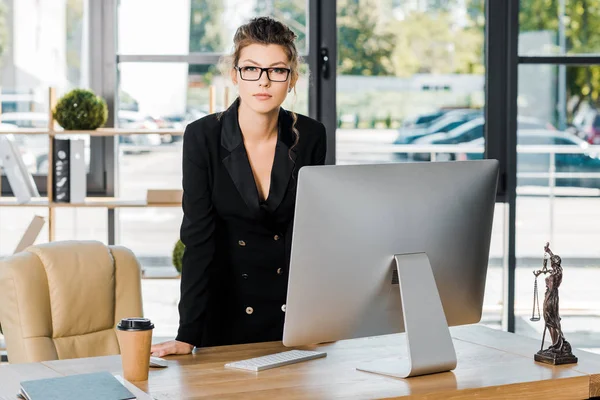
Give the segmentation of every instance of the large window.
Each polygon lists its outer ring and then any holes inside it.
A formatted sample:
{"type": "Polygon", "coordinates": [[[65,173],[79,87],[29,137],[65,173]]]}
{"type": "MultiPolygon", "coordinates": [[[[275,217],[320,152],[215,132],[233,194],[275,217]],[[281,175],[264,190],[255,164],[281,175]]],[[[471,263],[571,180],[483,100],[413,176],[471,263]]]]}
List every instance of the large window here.
{"type": "MultiPolygon", "coordinates": [[[[336,164],[353,164],[451,160],[483,157],[485,123],[483,110],[485,101],[484,30],[485,24],[484,1],[456,2],[411,2],[407,1],[385,2],[338,0],[337,5],[338,65],[337,70],[337,102],[338,128],[336,132],[336,164]]],[[[503,303],[502,282],[504,259],[504,205],[499,203],[495,213],[483,322],[494,327],[500,327],[503,303]]]]}
{"type": "MultiPolygon", "coordinates": [[[[337,98],[338,128],[336,133],[337,164],[442,160],[457,159],[453,148],[460,149],[467,143],[483,138],[484,126],[483,110],[484,104],[484,1],[458,2],[383,2],[342,0],[337,2],[338,47],[337,98]],[[443,151],[436,151],[433,145],[451,145],[443,151]]],[[[483,150],[483,141],[478,141],[474,145],[483,150]]]]}
{"type": "MultiPolygon", "coordinates": [[[[517,259],[515,301],[516,331],[541,339],[545,321],[532,322],[533,306],[534,269],[541,269],[544,244],[549,241],[551,250],[562,257],[563,280],[559,289],[561,325],[566,338],[572,346],[600,351],[600,342],[596,338],[600,329],[600,319],[597,314],[600,303],[594,283],[600,278],[600,254],[595,243],[600,237],[600,230],[596,225],[598,207],[600,203],[600,126],[599,95],[600,57],[593,56],[600,50],[600,40],[593,33],[600,25],[600,4],[594,1],[580,0],[561,0],[549,2],[529,0],[520,2],[519,54],[520,58],[517,106],[519,117],[533,117],[543,120],[549,127],[534,131],[517,130],[517,185],[516,255],[517,259]]],[[[545,290],[544,277],[540,276],[538,282],[541,309],[545,290]]]]}
{"type": "Polygon", "coordinates": [[[519,40],[519,55],[571,55],[596,54],[600,52],[600,39],[597,34],[597,28],[600,23],[600,3],[594,0],[521,0],[520,4],[519,27],[520,31],[519,40]]]}
{"type": "MultiPolygon", "coordinates": [[[[501,176],[501,192],[509,201],[496,206],[483,317],[483,322],[500,328],[501,315],[516,314],[516,331],[538,337],[544,325],[530,322],[533,291],[532,269],[539,267],[546,240],[563,259],[565,275],[561,291],[561,312],[567,338],[576,346],[599,349],[594,337],[600,325],[593,311],[599,309],[593,285],[600,273],[600,254],[593,249],[599,233],[594,224],[600,189],[600,168],[597,163],[600,143],[600,38],[595,33],[600,22],[600,2],[589,0],[522,0],[517,25],[508,12],[519,0],[492,2],[484,0],[411,1],[339,0],[335,3],[301,0],[98,0],[0,0],[0,27],[2,123],[18,127],[47,126],[48,86],[56,86],[59,96],[74,87],[93,87],[104,93],[115,111],[115,127],[143,129],[167,128],[183,130],[187,123],[228,106],[237,94],[218,67],[221,56],[231,52],[234,30],[252,15],[272,15],[287,23],[298,35],[299,50],[306,58],[296,97],[290,95],[283,107],[308,115],[310,94],[317,103],[333,93],[324,93],[319,46],[336,48],[336,156],[338,164],[377,163],[481,159],[486,145],[496,152],[504,167],[511,162],[503,145],[512,135],[506,121],[516,120],[516,208],[511,208],[505,176],[501,176]],[[337,43],[327,41],[331,25],[308,32],[327,12],[335,13],[337,43]],[[518,58],[512,59],[510,49],[499,49],[518,34],[518,58]],[[506,52],[509,57],[485,67],[485,59],[506,52]],[[516,280],[511,282],[512,266],[511,249],[516,250],[516,280]],[[486,37],[495,42],[494,54],[486,51],[486,37]],[[496,13],[486,22],[486,3],[496,13]],[[512,243],[511,226],[516,223],[516,247],[512,243]],[[518,85],[510,70],[518,64],[518,85]],[[514,100],[517,105],[514,114],[506,104],[514,100]],[[321,11],[309,10],[309,3],[321,11]]],[[[153,134],[117,137],[114,155],[110,137],[91,139],[88,192],[115,195],[125,199],[145,199],[147,189],[181,189],[181,137],[153,134]]],[[[149,277],[175,276],[171,256],[182,218],[180,207],[106,210],[102,209],[57,209],[56,239],[111,239],[134,250],[149,277]]],[[[174,336],[177,326],[178,279],[146,279],[143,283],[145,313],[157,322],[156,337],[174,336]]],[[[32,215],[45,215],[47,209],[24,208],[0,208],[0,255],[11,254],[32,215]]],[[[22,136],[18,138],[23,157],[43,192],[45,183],[47,138],[22,136]]],[[[326,121],[333,112],[311,102],[310,109],[326,121]]],[[[8,195],[11,189],[3,178],[2,193],[8,195]]],[[[543,280],[538,282],[543,298],[543,280]]]]}
{"type": "Polygon", "coordinates": [[[169,2],[162,0],[120,0],[118,15],[118,50],[120,54],[167,55],[177,55],[195,53],[227,53],[231,51],[235,30],[253,16],[269,15],[283,21],[291,27],[298,36],[298,50],[303,54],[307,53],[307,0],[258,0],[254,1],[242,0],[181,0],[169,2]]]}
{"type": "MultiPolygon", "coordinates": [[[[48,124],[48,95],[49,87],[56,87],[58,96],[75,87],[87,87],[87,76],[84,71],[88,63],[84,47],[84,0],[53,0],[42,2],[27,0],[1,0],[0,5],[0,55],[1,77],[1,130],[11,130],[21,128],[46,128],[48,124]]],[[[45,191],[45,176],[47,169],[48,137],[31,135],[14,137],[22,153],[22,157],[30,173],[36,176],[36,182],[41,191],[45,191]]],[[[2,194],[7,195],[11,193],[8,182],[4,177],[2,194]]]]}
{"type": "MultiPolygon", "coordinates": [[[[561,325],[567,339],[574,347],[600,348],[600,342],[594,339],[600,330],[600,319],[596,314],[600,305],[594,281],[600,277],[600,254],[595,243],[600,237],[600,230],[595,223],[600,202],[600,159],[596,145],[596,131],[600,132],[600,120],[595,101],[589,98],[582,101],[575,100],[581,95],[574,86],[565,96],[568,101],[560,105],[557,100],[565,87],[557,87],[560,68],[548,65],[520,65],[519,76],[543,76],[548,77],[537,83],[538,89],[545,86],[544,90],[549,93],[548,105],[538,102],[537,112],[545,108],[548,121],[558,121],[562,115],[566,116],[566,130],[550,129],[535,131],[517,131],[518,154],[517,161],[517,274],[515,308],[517,332],[540,336],[544,327],[543,321],[536,323],[531,321],[534,278],[531,271],[541,268],[543,249],[546,242],[550,242],[552,250],[561,256],[564,273],[560,289],[561,325]]],[[[529,108],[533,95],[526,93],[528,80],[521,80],[519,99],[523,109],[529,108]]],[[[567,67],[567,77],[574,80],[580,67],[567,67]]],[[[543,302],[544,280],[540,276],[538,283],[543,302]]]]}
{"type": "MultiPolygon", "coordinates": [[[[0,0],[0,77],[1,83],[0,98],[1,102],[0,129],[13,131],[23,128],[48,128],[48,99],[49,87],[56,87],[58,97],[76,87],[88,87],[89,76],[86,72],[89,64],[85,39],[87,13],[84,0],[49,0],[45,1],[23,0],[0,0]]],[[[34,178],[40,192],[44,193],[46,189],[48,139],[47,135],[14,135],[13,139],[20,151],[23,161],[34,178]]],[[[0,208],[0,257],[12,253],[33,215],[47,215],[47,209],[17,208],[0,208]]],[[[75,231],[83,231],[88,228],[81,226],[75,229],[72,220],[59,228],[68,238],[75,231]]],[[[2,196],[13,195],[9,183],[1,172],[2,196]]],[[[99,189],[98,183],[90,173],[88,177],[88,189],[92,191],[99,189]]],[[[43,241],[48,237],[46,227],[38,237],[43,241]]],[[[89,172],[90,159],[88,139],[86,158],[89,172]]]]}
{"type": "MultiPolygon", "coordinates": [[[[165,128],[183,130],[187,124],[212,112],[226,109],[238,95],[228,76],[220,67],[221,57],[233,52],[233,36],[236,28],[252,16],[271,15],[288,24],[298,36],[297,45],[301,55],[307,55],[307,2],[303,0],[224,1],[196,0],[166,2],[161,0],[120,0],[118,8],[118,96],[116,126],[124,128],[147,129],[165,128]]],[[[181,163],[182,145],[181,136],[149,134],[119,137],[115,163],[118,167],[116,191],[120,199],[144,199],[148,189],[181,189],[181,163]]],[[[133,250],[149,277],[167,278],[175,274],[171,256],[174,245],[178,239],[182,215],[181,207],[121,209],[116,212],[117,242],[133,250]]],[[[170,337],[175,335],[178,323],[177,303],[179,298],[179,281],[171,279],[151,279],[145,281],[143,287],[146,314],[158,322],[156,336],[170,337]]],[[[303,63],[299,83],[284,104],[285,108],[308,115],[309,74],[307,66],[303,63]]]]}

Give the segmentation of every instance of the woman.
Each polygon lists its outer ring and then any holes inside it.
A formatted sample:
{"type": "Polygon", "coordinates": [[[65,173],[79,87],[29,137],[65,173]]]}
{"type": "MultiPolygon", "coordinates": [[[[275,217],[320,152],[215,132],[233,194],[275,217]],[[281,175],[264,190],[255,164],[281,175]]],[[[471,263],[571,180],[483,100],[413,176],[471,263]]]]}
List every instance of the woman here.
{"type": "Polygon", "coordinates": [[[559,287],[562,282],[563,270],[561,266],[561,259],[558,255],[554,255],[550,249],[548,243],[543,250],[550,256],[551,266],[551,270],[547,270],[547,260],[545,257],[543,269],[533,273],[536,277],[543,273],[551,274],[545,279],[546,287],[545,297],[543,307],[544,318],[546,326],[550,334],[552,340],[552,344],[548,350],[556,352],[571,351],[570,346],[565,340],[561,328],[561,319],[559,313],[559,295],[558,291],[559,287]],[[569,346],[563,350],[563,345],[569,346]]]}
{"type": "Polygon", "coordinates": [[[152,346],[152,354],[159,357],[171,354],[188,354],[196,347],[282,340],[288,270],[298,171],[304,165],[324,165],[326,150],[325,126],[315,120],[282,109],[281,105],[298,81],[299,56],[294,43],[296,36],[288,27],[270,18],[255,18],[237,29],[234,39],[235,48],[230,69],[232,81],[238,87],[239,97],[224,113],[207,116],[188,125],[184,134],[183,155],[183,218],[180,235],[186,247],[182,262],[180,313],[180,324],[176,340],[152,346]]]}

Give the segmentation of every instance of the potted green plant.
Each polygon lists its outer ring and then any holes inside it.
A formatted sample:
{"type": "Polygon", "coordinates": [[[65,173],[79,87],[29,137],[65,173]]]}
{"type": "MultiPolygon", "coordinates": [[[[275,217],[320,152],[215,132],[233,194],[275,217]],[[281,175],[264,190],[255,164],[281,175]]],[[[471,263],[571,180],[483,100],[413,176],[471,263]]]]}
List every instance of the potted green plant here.
{"type": "Polygon", "coordinates": [[[182,266],[182,259],[185,248],[185,246],[181,240],[178,240],[175,245],[173,250],[172,257],[172,262],[179,274],[181,274],[182,266]]]}
{"type": "Polygon", "coordinates": [[[69,92],[60,99],[53,110],[53,118],[66,130],[94,130],[102,126],[106,123],[108,116],[108,109],[105,100],[91,91],[86,89],[74,89],[69,92]]]}

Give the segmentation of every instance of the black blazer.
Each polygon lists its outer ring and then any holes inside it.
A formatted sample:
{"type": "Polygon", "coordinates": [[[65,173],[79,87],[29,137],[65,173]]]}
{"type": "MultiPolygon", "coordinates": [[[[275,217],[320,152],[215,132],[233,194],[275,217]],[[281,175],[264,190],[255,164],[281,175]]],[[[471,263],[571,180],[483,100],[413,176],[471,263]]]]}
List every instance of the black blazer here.
{"type": "Polygon", "coordinates": [[[239,99],[221,115],[211,114],[188,125],[184,133],[183,152],[183,219],[180,233],[181,239],[186,246],[182,262],[181,297],[179,305],[180,321],[177,340],[192,344],[199,347],[278,340],[282,338],[298,170],[305,165],[324,165],[326,151],[326,135],[324,126],[319,122],[299,114],[296,127],[299,132],[299,141],[294,148],[295,136],[292,130],[292,115],[281,107],[278,121],[279,127],[269,194],[266,200],[261,203],[247,155],[237,117],[239,99]]]}

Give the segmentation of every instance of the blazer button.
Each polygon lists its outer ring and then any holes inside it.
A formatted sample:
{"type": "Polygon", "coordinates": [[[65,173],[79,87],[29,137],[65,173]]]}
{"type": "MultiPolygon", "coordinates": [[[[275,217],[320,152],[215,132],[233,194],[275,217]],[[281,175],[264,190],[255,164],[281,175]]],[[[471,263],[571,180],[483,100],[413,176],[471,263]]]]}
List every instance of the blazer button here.
{"type": "Polygon", "coordinates": [[[246,246],[246,242],[242,240],[239,240],[238,243],[240,247],[244,247],[246,246]]]}
{"type": "Polygon", "coordinates": [[[251,315],[253,312],[253,308],[251,307],[247,307],[246,309],[246,313],[249,315],[251,315]]]}
{"type": "Polygon", "coordinates": [[[280,237],[279,235],[275,235],[274,238],[275,241],[277,241],[281,238],[280,237]]]}
{"type": "Polygon", "coordinates": [[[240,276],[244,279],[248,279],[248,274],[244,273],[240,276]]]}
{"type": "Polygon", "coordinates": [[[277,274],[280,275],[284,272],[283,271],[282,268],[278,268],[277,270],[277,274]]]}
{"type": "Polygon", "coordinates": [[[286,310],[286,305],[284,305],[286,304],[282,305],[281,309],[284,313],[286,310]]]}

